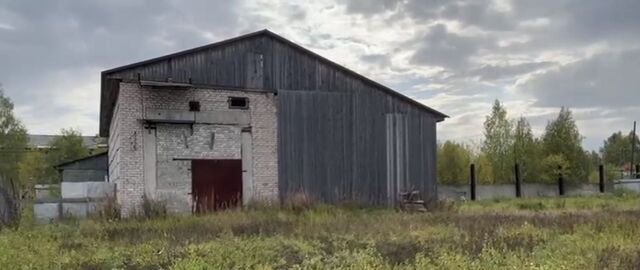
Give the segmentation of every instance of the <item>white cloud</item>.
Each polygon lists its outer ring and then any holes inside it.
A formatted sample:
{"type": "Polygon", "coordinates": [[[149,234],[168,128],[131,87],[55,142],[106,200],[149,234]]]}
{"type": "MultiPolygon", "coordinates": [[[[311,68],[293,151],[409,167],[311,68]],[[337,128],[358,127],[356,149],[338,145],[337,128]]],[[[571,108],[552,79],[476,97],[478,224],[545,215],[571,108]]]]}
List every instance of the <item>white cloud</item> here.
{"type": "Polygon", "coordinates": [[[0,30],[15,30],[15,27],[9,24],[0,22],[0,30]]]}
{"type": "Polygon", "coordinates": [[[43,88],[38,97],[31,97],[26,104],[17,104],[16,112],[32,134],[51,134],[56,133],[63,128],[73,128],[79,130],[85,135],[91,136],[97,134],[98,128],[97,121],[100,96],[99,90],[100,82],[100,68],[88,68],[84,69],[58,71],[44,79],[39,86],[43,88]]]}
{"type": "Polygon", "coordinates": [[[637,88],[640,83],[640,76],[636,76],[640,68],[640,49],[627,51],[603,53],[549,70],[533,77],[519,86],[519,91],[537,99],[537,106],[566,106],[582,108],[586,107],[615,108],[640,106],[640,92],[637,88]]]}

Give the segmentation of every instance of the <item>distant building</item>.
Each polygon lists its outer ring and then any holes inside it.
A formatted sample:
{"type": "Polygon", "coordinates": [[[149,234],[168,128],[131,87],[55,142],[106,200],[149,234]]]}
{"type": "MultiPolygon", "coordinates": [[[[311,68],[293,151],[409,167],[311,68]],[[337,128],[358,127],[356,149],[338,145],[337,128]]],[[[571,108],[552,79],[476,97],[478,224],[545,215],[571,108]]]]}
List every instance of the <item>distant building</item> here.
{"type": "Polygon", "coordinates": [[[143,197],[165,200],[171,212],[203,211],[250,203],[256,200],[285,200],[303,193],[312,200],[327,202],[349,201],[375,205],[396,204],[402,191],[418,190],[424,199],[436,199],[436,124],[445,119],[446,115],[314,53],[269,31],[265,30],[208,45],[116,68],[102,72],[101,85],[100,136],[109,137],[109,178],[116,186],[116,196],[126,214],[142,203],[143,197]]]}
{"type": "Polygon", "coordinates": [[[107,176],[108,170],[108,153],[104,152],[95,155],[91,155],[86,157],[70,161],[57,165],[56,168],[62,173],[62,182],[107,182],[108,180],[107,176]]]}
{"type": "MultiPolygon", "coordinates": [[[[50,149],[50,145],[53,139],[60,136],[58,135],[41,135],[27,134],[28,140],[27,148],[30,150],[35,150],[46,151],[50,149]]],[[[93,136],[83,136],[83,145],[88,148],[91,155],[99,152],[103,152],[107,150],[107,139],[105,138],[93,136]]]]}

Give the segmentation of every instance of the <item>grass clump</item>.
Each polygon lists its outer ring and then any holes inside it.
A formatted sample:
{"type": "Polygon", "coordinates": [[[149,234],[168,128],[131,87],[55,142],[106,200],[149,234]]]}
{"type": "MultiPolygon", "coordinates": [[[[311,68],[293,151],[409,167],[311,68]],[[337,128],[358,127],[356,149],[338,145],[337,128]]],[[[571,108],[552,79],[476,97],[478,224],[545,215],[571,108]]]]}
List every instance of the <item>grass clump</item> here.
{"type": "Polygon", "coordinates": [[[546,205],[541,202],[524,202],[522,203],[518,203],[517,205],[518,209],[524,210],[541,211],[546,209],[546,205]]]}
{"type": "Polygon", "coordinates": [[[140,217],[149,219],[156,218],[163,218],[167,217],[168,212],[167,208],[167,204],[164,200],[148,198],[147,196],[144,196],[141,206],[141,212],[133,215],[140,217]]]}

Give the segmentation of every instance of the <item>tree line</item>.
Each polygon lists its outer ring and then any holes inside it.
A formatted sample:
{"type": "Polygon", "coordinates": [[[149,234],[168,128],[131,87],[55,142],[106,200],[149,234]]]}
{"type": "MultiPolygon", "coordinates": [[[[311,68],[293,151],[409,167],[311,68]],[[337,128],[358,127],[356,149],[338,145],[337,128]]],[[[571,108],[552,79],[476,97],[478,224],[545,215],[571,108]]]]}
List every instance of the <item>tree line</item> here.
{"type": "MultiPolygon", "coordinates": [[[[484,123],[484,138],[480,145],[472,145],[448,140],[438,143],[437,156],[438,182],[445,184],[463,184],[468,182],[470,164],[475,163],[477,170],[477,179],[479,183],[513,183],[515,179],[515,164],[519,164],[521,175],[524,182],[552,183],[557,180],[558,174],[562,173],[567,181],[575,183],[588,182],[596,182],[598,178],[598,166],[605,164],[607,180],[619,177],[621,171],[630,169],[631,139],[635,137],[636,145],[640,145],[637,136],[616,132],[606,139],[599,151],[587,151],[582,148],[583,137],[580,133],[570,109],[562,107],[556,118],[548,122],[543,134],[538,137],[534,136],[530,124],[526,118],[522,117],[512,120],[508,118],[507,109],[496,99],[484,123]]],[[[636,148],[635,156],[640,158],[640,150],[636,148]]]]}
{"type": "Polygon", "coordinates": [[[55,166],[62,163],[84,157],[89,156],[89,149],[84,145],[82,135],[79,131],[72,129],[62,129],[59,135],[50,141],[47,149],[30,149],[28,139],[27,130],[20,120],[14,114],[14,104],[5,94],[0,86],[0,187],[10,190],[20,197],[33,197],[33,188],[35,184],[54,184],[60,182],[61,177],[55,166]]]}

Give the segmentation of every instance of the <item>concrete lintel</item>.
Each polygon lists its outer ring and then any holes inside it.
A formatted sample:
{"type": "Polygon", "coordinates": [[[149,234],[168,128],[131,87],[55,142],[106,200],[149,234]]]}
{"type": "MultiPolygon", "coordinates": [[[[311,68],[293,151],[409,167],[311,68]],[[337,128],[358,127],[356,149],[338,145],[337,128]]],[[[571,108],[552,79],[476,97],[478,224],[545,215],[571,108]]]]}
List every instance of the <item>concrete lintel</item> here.
{"type": "Polygon", "coordinates": [[[195,123],[195,116],[194,112],[189,111],[185,110],[167,110],[147,109],[144,118],[144,120],[151,122],[166,123],[195,123]]]}
{"type": "Polygon", "coordinates": [[[250,125],[250,116],[248,111],[237,110],[239,111],[210,111],[196,112],[195,117],[195,123],[216,124],[222,124],[233,125],[246,126],[250,125]]]}

